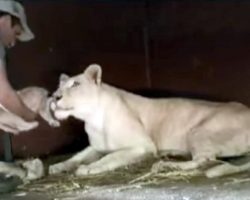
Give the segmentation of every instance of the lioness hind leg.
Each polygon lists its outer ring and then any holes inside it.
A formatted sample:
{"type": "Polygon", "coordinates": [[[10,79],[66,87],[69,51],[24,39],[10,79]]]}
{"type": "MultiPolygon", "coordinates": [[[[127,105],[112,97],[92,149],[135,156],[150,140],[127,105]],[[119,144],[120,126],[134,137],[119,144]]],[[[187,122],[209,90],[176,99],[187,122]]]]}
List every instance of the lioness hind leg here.
{"type": "Polygon", "coordinates": [[[225,163],[217,166],[215,166],[205,171],[205,175],[209,178],[219,177],[221,176],[228,175],[236,173],[244,172],[245,171],[250,170],[250,162],[237,166],[239,165],[233,165],[229,163],[225,163]]]}

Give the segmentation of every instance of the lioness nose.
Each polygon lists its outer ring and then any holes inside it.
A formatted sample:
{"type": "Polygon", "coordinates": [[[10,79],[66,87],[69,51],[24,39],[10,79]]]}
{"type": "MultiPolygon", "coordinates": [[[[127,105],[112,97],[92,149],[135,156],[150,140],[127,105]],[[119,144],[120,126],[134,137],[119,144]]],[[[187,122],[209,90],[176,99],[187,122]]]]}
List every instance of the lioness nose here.
{"type": "Polygon", "coordinates": [[[58,101],[63,97],[61,96],[55,96],[55,100],[58,101]]]}

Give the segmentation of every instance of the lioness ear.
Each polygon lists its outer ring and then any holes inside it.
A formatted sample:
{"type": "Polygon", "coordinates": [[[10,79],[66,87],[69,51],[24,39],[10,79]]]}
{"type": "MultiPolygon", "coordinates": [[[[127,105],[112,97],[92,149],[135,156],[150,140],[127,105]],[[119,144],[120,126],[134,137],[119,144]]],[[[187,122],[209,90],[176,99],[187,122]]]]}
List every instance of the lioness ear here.
{"type": "Polygon", "coordinates": [[[60,83],[62,83],[66,82],[69,78],[69,76],[65,74],[61,74],[59,79],[60,81],[60,83]]]}
{"type": "Polygon", "coordinates": [[[102,69],[100,65],[96,64],[92,64],[88,66],[86,70],[85,68],[84,75],[85,75],[92,81],[93,81],[98,85],[102,84],[101,83],[102,73],[102,69]]]}

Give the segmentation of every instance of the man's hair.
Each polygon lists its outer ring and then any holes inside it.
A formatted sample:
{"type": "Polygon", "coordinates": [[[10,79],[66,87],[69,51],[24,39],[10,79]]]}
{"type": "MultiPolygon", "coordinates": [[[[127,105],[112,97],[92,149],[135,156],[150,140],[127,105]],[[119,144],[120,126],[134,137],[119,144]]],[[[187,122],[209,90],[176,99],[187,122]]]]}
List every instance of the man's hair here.
{"type": "Polygon", "coordinates": [[[7,15],[11,15],[10,14],[6,12],[0,11],[0,17],[7,15]]]}
{"type": "Polygon", "coordinates": [[[20,24],[20,21],[17,17],[13,16],[10,14],[6,12],[2,11],[0,11],[0,18],[4,16],[9,15],[11,16],[11,20],[12,26],[15,26],[16,24],[20,24]]]}

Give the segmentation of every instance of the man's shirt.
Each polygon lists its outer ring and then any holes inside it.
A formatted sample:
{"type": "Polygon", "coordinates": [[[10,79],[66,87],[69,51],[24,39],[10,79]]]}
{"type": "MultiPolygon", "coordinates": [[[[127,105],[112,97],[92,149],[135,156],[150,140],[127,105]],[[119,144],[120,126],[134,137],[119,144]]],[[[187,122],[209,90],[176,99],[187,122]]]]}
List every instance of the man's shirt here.
{"type": "Polygon", "coordinates": [[[6,54],[5,48],[1,42],[0,43],[0,59],[1,63],[0,67],[6,67],[6,56],[5,58],[6,54]]]}

